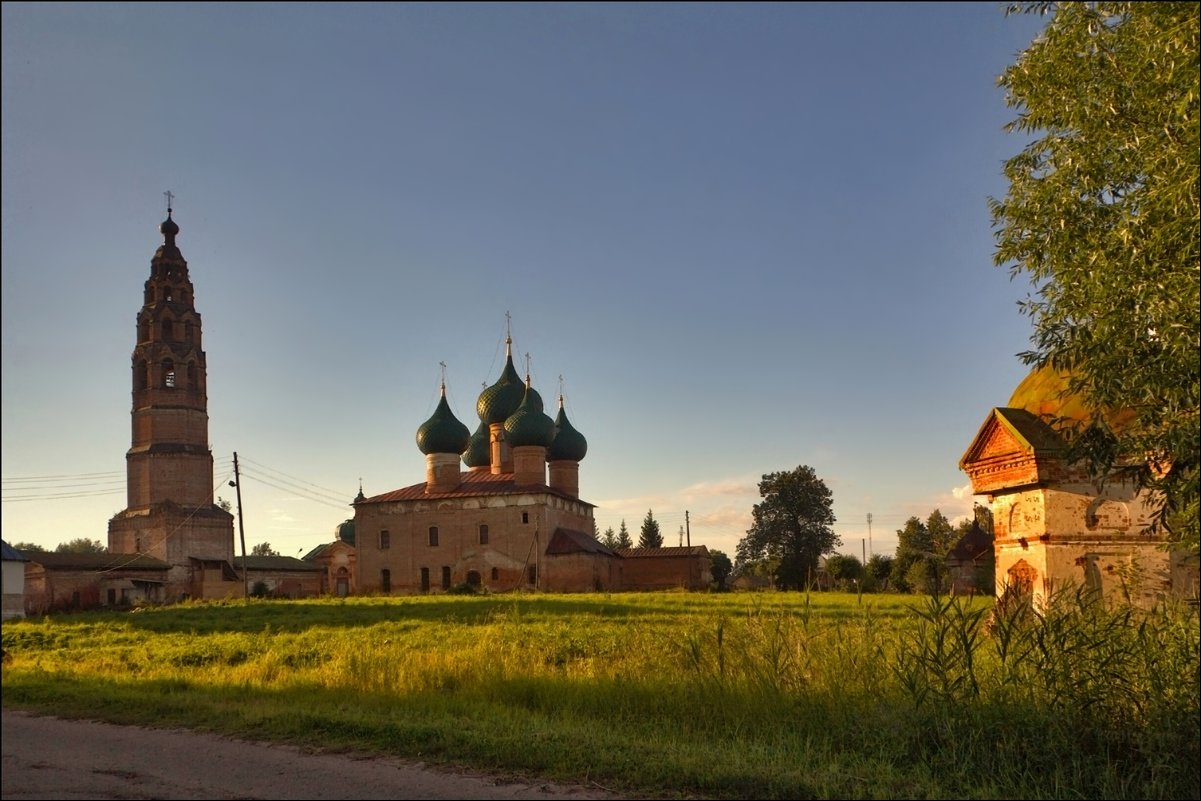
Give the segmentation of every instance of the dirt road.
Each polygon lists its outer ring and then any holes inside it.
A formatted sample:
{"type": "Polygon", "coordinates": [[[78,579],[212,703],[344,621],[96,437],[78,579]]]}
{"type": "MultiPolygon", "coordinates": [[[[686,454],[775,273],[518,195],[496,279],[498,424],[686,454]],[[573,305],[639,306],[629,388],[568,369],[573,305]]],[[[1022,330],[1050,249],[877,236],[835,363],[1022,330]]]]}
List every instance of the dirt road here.
{"type": "Polygon", "coordinates": [[[516,782],[479,774],[443,771],[414,762],[336,754],[310,753],[291,746],[240,741],[221,736],[178,730],[161,730],[35,716],[4,710],[0,715],[2,726],[2,775],[0,779],[0,797],[7,799],[558,799],[565,801],[596,799],[618,801],[623,797],[600,788],[516,782]]]}

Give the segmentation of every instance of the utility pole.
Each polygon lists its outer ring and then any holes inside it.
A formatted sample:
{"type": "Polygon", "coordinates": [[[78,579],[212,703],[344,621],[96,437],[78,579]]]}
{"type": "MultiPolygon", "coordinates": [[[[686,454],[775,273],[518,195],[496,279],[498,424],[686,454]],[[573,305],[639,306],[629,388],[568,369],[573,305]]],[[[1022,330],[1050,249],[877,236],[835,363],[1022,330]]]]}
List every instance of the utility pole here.
{"type": "Polygon", "coordinates": [[[242,566],[242,577],[244,585],[245,597],[249,598],[250,594],[247,567],[247,560],[243,521],[242,505],[240,489],[240,477],[237,452],[233,453],[233,463],[235,476],[235,480],[230,482],[236,489],[236,494],[238,510],[238,521],[243,561],[242,566]]]}
{"type": "Polygon", "coordinates": [[[686,509],[685,516],[686,522],[685,527],[686,525],[687,544],[690,549],[690,540],[690,534],[689,513],[686,509]]]}
{"type": "Polygon", "coordinates": [[[868,537],[869,555],[872,555],[871,546],[871,532],[872,514],[867,512],[868,537]]]}

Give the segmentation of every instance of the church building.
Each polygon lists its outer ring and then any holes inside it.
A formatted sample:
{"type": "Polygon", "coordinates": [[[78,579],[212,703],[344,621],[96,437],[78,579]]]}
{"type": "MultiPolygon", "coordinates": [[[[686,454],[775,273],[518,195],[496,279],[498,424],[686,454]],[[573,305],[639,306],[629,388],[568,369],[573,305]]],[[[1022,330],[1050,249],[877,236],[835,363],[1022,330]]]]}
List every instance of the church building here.
{"type": "Polygon", "coordinates": [[[388,594],[444,591],[460,585],[493,591],[528,589],[561,592],[621,589],[621,558],[594,538],[593,505],[579,498],[579,466],[587,451],[587,440],[568,420],[561,395],[556,419],[546,414],[541,396],[533,387],[528,374],[523,382],[513,364],[511,335],[506,342],[506,363],[499,379],[480,393],[476,408],[480,421],[474,434],[452,414],[443,385],[435,413],[416,430],[416,443],[426,462],[425,481],[375,496],[356,499],[354,523],[359,592],[388,594]]]}

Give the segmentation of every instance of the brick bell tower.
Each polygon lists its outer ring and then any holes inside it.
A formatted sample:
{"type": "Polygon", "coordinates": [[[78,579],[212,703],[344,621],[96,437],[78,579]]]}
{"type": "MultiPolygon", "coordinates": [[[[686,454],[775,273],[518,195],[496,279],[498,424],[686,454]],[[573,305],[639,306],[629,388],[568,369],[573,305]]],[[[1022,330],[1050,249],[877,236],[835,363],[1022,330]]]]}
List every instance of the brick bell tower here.
{"type": "Polygon", "coordinates": [[[201,319],[194,306],[194,294],[186,263],[174,240],[181,229],[172,219],[171,196],[168,192],[168,218],[159,226],[164,241],[152,258],[150,278],[144,284],[143,304],[136,317],[136,344],[132,354],[132,444],[127,453],[127,508],[109,521],[109,551],[116,553],[143,554],[170,563],[166,597],[171,600],[184,595],[203,597],[212,594],[211,568],[222,563],[217,573],[232,576],[234,549],[233,515],[214,504],[213,457],[209,446],[206,383],[206,357],[201,345],[201,319]]]}

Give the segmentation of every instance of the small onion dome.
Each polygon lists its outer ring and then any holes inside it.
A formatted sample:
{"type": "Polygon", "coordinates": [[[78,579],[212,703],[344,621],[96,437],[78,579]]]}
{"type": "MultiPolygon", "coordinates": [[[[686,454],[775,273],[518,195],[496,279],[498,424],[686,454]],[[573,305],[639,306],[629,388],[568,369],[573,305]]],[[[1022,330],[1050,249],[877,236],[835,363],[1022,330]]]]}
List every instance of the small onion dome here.
{"type": "Polygon", "coordinates": [[[548,450],[547,457],[548,461],[559,461],[563,460],[578,461],[583,459],[587,451],[587,442],[584,436],[573,427],[567,418],[561,397],[559,409],[555,422],[555,436],[548,450]]]}
{"type": "Polygon", "coordinates": [[[487,467],[491,464],[490,443],[490,434],[488,424],[482,421],[470,438],[466,449],[463,454],[463,461],[469,467],[487,467]]]}
{"type": "Polygon", "coordinates": [[[348,519],[336,527],[336,539],[340,541],[345,542],[351,545],[355,545],[355,524],[353,519],[348,519]]]}
{"type": "Polygon", "coordinates": [[[482,391],[477,402],[477,414],[485,424],[502,423],[517,410],[523,399],[524,390],[523,383],[514,366],[511,353],[507,357],[506,366],[497,382],[482,391]]]}
{"type": "Polygon", "coordinates": [[[470,433],[466,426],[456,418],[450,409],[445,396],[445,387],[443,386],[439,403],[433,415],[417,429],[416,438],[418,448],[426,455],[437,453],[450,454],[462,454],[467,447],[470,437],[470,433]]]}
{"type": "Polygon", "coordinates": [[[549,447],[555,435],[555,422],[543,412],[543,403],[541,397],[527,382],[523,399],[515,412],[505,420],[504,425],[507,441],[511,447],[532,446],[549,447]]]}
{"type": "Polygon", "coordinates": [[[167,244],[173,244],[175,236],[179,233],[179,226],[172,220],[170,210],[168,210],[168,217],[159,227],[160,232],[164,237],[167,244]]]}

